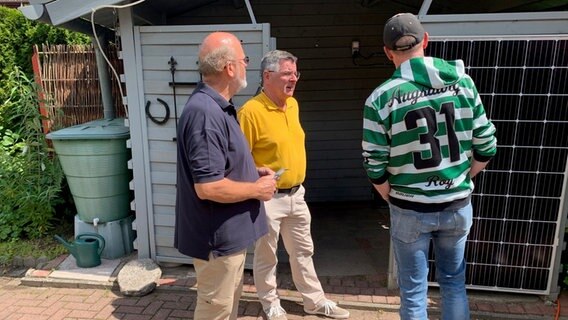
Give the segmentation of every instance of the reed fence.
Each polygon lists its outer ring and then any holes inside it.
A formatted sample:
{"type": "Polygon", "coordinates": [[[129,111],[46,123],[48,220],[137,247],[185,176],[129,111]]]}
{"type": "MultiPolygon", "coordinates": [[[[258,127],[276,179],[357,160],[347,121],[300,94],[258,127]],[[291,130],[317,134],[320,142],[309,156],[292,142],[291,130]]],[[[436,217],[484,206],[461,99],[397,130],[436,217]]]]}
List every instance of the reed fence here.
{"type": "MultiPolygon", "coordinates": [[[[41,49],[35,46],[34,55],[38,68],[34,68],[35,75],[44,92],[43,112],[49,119],[49,128],[61,128],[83,123],[94,120],[103,118],[103,106],[95,55],[94,45],[46,45],[41,45],[41,49]]],[[[117,82],[114,75],[109,68],[109,73],[112,85],[113,105],[117,117],[124,117],[125,113],[117,82]]],[[[122,62],[118,57],[117,52],[114,46],[110,46],[106,54],[119,75],[123,73],[122,62]]]]}

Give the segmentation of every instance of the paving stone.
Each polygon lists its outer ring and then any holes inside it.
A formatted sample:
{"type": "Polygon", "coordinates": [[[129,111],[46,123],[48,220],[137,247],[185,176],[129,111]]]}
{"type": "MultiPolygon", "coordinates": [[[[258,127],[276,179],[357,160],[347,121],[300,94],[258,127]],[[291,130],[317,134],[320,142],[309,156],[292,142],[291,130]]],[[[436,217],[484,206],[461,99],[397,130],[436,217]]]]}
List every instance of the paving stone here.
{"type": "Polygon", "coordinates": [[[14,256],[14,258],[12,260],[12,265],[18,267],[23,267],[24,265],[24,258],[20,256],[14,256]]]}
{"type": "Polygon", "coordinates": [[[36,266],[37,265],[36,260],[36,258],[32,257],[25,257],[23,261],[24,266],[30,268],[32,268],[36,266]]]}
{"type": "Polygon", "coordinates": [[[42,256],[38,258],[37,257],[36,262],[34,267],[37,269],[43,269],[45,265],[49,262],[49,260],[46,256],[42,256]]]}

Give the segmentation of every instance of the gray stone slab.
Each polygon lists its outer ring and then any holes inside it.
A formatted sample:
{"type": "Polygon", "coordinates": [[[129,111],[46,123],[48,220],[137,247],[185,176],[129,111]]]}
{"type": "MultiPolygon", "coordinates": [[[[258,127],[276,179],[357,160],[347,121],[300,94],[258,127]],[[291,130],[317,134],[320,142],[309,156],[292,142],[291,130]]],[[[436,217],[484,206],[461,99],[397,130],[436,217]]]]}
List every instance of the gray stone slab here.
{"type": "Polygon", "coordinates": [[[58,267],[55,271],[51,272],[49,276],[50,278],[61,279],[78,280],[95,281],[106,282],[110,281],[113,273],[119,265],[121,261],[120,259],[115,259],[111,260],[105,259],[101,259],[101,265],[90,268],[83,268],[77,267],[75,258],[70,254],[58,267]]]}
{"type": "Polygon", "coordinates": [[[154,290],[162,274],[160,267],[151,259],[141,259],[139,260],[132,260],[122,267],[118,275],[117,279],[121,293],[128,296],[143,296],[148,294],[154,290]]]}

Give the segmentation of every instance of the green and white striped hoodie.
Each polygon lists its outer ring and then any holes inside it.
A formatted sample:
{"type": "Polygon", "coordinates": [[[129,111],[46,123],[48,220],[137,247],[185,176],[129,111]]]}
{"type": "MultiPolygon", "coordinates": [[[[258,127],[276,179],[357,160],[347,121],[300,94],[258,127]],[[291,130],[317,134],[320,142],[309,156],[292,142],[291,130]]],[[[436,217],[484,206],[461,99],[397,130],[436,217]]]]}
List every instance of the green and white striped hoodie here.
{"type": "Polygon", "coordinates": [[[448,61],[431,57],[420,57],[408,60],[400,65],[391,78],[375,89],[365,102],[362,146],[363,150],[364,166],[372,183],[381,184],[388,180],[391,185],[390,197],[422,205],[447,203],[466,198],[470,195],[474,187],[469,174],[472,158],[482,162],[488,161],[496,152],[495,126],[487,119],[480,97],[473,81],[465,72],[462,60],[448,61]]]}

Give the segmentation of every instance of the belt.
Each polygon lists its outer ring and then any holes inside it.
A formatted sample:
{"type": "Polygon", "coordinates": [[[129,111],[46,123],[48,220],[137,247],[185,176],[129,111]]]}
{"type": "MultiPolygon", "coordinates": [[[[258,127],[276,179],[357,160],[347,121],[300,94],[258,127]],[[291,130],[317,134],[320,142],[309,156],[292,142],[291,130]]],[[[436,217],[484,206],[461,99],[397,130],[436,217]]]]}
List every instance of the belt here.
{"type": "Polygon", "coordinates": [[[284,189],[277,189],[276,193],[287,194],[293,195],[294,194],[298,191],[301,185],[298,185],[293,187],[284,189]]]}

